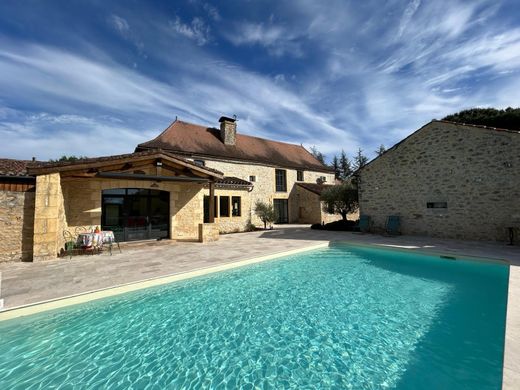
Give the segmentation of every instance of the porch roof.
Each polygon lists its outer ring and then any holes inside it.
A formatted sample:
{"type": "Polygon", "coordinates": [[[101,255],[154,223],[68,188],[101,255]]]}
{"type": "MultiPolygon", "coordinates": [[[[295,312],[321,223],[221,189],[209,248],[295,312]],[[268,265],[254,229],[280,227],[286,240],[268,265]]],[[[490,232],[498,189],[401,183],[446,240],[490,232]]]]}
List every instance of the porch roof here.
{"type": "Polygon", "coordinates": [[[165,151],[158,149],[126,154],[79,159],[74,161],[50,162],[32,162],[27,165],[27,174],[36,176],[51,173],[61,173],[68,172],[85,171],[91,174],[98,174],[102,171],[111,171],[111,168],[120,171],[131,169],[135,163],[145,164],[146,162],[153,163],[159,162],[173,165],[191,176],[206,178],[210,180],[218,180],[223,178],[223,173],[214,169],[198,165],[184,158],[177,156],[165,151]]]}

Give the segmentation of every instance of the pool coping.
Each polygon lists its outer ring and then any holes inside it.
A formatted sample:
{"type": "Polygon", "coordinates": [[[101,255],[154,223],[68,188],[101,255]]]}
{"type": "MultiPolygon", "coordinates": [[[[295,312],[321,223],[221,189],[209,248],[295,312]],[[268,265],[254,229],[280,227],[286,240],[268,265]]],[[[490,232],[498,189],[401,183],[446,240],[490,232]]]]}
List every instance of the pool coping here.
{"type": "Polygon", "coordinates": [[[464,255],[458,251],[452,252],[443,252],[421,247],[410,247],[402,245],[395,245],[371,243],[370,244],[355,242],[348,240],[329,240],[320,243],[286,251],[282,251],[263,256],[259,256],[212,266],[131,282],[94,290],[0,310],[0,322],[79,304],[110,297],[147,288],[228,270],[296,254],[329,247],[335,244],[342,244],[357,247],[374,248],[427,255],[452,258],[457,255],[466,260],[497,263],[509,265],[509,273],[506,318],[506,323],[503,364],[503,377],[502,388],[506,390],[519,388],[520,382],[520,365],[514,357],[520,357],[520,328],[520,305],[515,306],[512,302],[520,302],[520,267],[505,259],[464,255]]]}

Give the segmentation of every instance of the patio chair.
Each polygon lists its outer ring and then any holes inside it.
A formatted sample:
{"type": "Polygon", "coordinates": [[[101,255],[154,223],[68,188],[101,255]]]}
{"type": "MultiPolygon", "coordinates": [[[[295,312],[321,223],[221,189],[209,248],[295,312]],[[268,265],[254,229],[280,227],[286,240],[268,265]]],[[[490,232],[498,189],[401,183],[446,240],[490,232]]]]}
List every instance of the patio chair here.
{"type": "Polygon", "coordinates": [[[63,236],[65,240],[64,247],[66,255],[68,255],[70,260],[72,257],[73,253],[79,249],[79,248],[76,237],[71,233],[67,230],[63,230],[63,236]]]}
{"type": "Polygon", "coordinates": [[[388,235],[399,235],[401,234],[400,227],[400,216],[394,216],[396,215],[392,216],[388,216],[387,219],[385,229],[385,233],[388,235]]]}
{"type": "Polygon", "coordinates": [[[371,220],[370,216],[366,215],[360,215],[358,223],[355,227],[354,225],[354,231],[358,231],[364,233],[369,232],[370,230],[371,220]]]}

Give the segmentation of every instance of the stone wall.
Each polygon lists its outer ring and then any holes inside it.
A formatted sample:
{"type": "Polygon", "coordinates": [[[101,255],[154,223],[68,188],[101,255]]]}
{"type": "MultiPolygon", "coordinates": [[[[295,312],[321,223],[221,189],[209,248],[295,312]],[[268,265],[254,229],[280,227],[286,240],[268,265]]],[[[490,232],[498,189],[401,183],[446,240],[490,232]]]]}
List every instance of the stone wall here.
{"type": "Polygon", "coordinates": [[[59,173],[51,173],[53,174],[41,175],[36,178],[35,206],[34,213],[33,257],[33,261],[42,261],[56,258],[65,241],[63,231],[67,229],[66,213],[60,175],[59,173]]]}
{"type": "Polygon", "coordinates": [[[34,206],[35,192],[19,191],[0,191],[0,262],[15,261],[32,261],[33,241],[34,215],[34,206]]]}
{"type": "Polygon", "coordinates": [[[441,122],[431,122],[364,168],[360,173],[360,213],[371,216],[375,231],[383,231],[387,215],[401,215],[402,234],[411,234],[477,240],[507,240],[507,226],[520,226],[520,134],[441,122]],[[428,208],[427,203],[441,204],[445,202],[448,208],[428,208]]]}
{"type": "Polygon", "coordinates": [[[202,223],[200,224],[199,225],[199,242],[205,243],[206,242],[210,242],[217,241],[219,238],[219,231],[218,226],[214,223],[202,223]]]}
{"type": "MultiPolygon", "coordinates": [[[[324,202],[320,202],[320,195],[296,185],[291,193],[290,200],[291,214],[294,216],[295,222],[300,223],[316,224],[317,223],[329,223],[342,219],[341,215],[337,214],[331,214],[325,211],[324,202]]],[[[354,215],[348,215],[350,220],[354,215]]]]}
{"type": "Polygon", "coordinates": [[[106,189],[125,188],[143,188],[170,192],[170,238],[174,239],[194,241],[198,239],[199,230],[198,226],[203,220],[203,185],[190,183],[159,182],[136,180],[124,180],[93,178],[91,179],[65,179],[63,184],[65,197],[65,205],[67,225],[72,233],[78,228],[90,228],[101,225],[102,201],[102,191],[106,189]]]}
{"type": "MultiPolygon", "coordinates": [[[[217,226],[220,233],[227,233],[242,232],[248,230],[252,217],[252,213],[251,196],[247,189],[232,189],[216,188],[215,195],[217,198],[217,212],[215,215],[215,225],[217,226]],[[229,197],[230,205],[229,217],[220,216],[220,196],[225,196],[229,197]],[[231,205],[232,197],[241,197],[241,216],[233,216],[231,212],[231,205]]],[[[209,196],[209,189],[205,188],[204,195],[209,196]]]]}
{"type": "MultiPolygon", "coordinates": [[[[253,189],[249,194],[249,203],[254,210],[255,203],[259,200],[268,203],[272,203],[274,199],[289,199],[289,222],[294,223],[298,222],[298,214],[291,202],[290,195],[297,181],[297,169],[286,169],[287,185],[287,192],[276,192],[275,181],[275,173],[276,167],[255,164],[248,162],[242,162],[215,160],[205,159],[206,166],[223,172],[225,176],[235,177],[249,181],[249,176],[256,176],[253,189]]],[[[304,182],[315,183],[319,177],[325,176],[327,183],[334,183],[334,173],[327,173],[311,171],[304,171],[304,182]]],[[[255,215],[253,210],[251,210],[251,222],[256,225],[263,225],[259,218],[255,215]]]]}

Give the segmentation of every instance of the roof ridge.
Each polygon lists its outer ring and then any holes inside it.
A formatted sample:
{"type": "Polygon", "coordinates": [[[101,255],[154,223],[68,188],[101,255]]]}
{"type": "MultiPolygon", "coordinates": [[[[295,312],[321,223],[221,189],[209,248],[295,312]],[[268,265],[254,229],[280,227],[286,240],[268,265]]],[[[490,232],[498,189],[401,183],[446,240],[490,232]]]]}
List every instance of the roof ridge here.
{"type": "Polygon", "coordinates": [[[502,131],[520,134],[520,130],[518,130],[503,128],[495,127],[484,125],[475,124],[463,122],[458,122],[446,120],[439,120],[435,119],[430,122],[436,122],[445,123],[464,126],[469,127],[481,128],[486,129],[497,131],[502,131]]]}
{"type": "MultiPolygon", "coordinates": [[[[293,143],[281,141],[265,138],[252,135],[240,133],[237,132],[237,136],[253,138],[276,143],[298,147],[302,147],[304,149],[308,152],[302,145],[299,145],[295,143],[293,143]]],[[[184,123],[190,125],[206,129],[210,129],[219,130],[218,128],[214,127],[208,127],[203,125],[185,121],[181,120],[177,120],[170,124],[167,129],[163,131],[160,135],[152,140],[150,141],[152,141],[159,137],[163,133],[176,122],[184,123]]]]}

